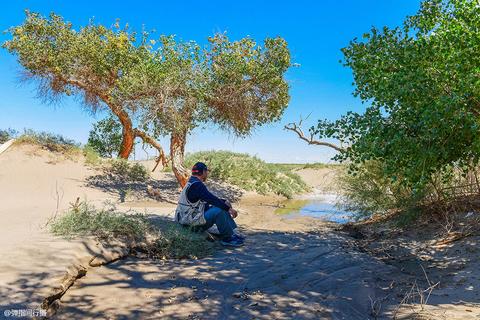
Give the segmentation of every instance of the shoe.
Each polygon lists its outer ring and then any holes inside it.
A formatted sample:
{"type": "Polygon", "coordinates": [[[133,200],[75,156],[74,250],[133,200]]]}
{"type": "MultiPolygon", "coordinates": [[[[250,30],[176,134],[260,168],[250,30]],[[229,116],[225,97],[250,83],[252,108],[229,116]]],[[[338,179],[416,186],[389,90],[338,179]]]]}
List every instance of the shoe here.
{"type": "Polygon", "coordinates": [[[234,229],[233,232],[234,232],[234,236],[235,236],[243,241],[246,239],[246,236],[244,235],[238,231],[236,230],[238,229],[234,229]]]}
{"type": "Polygon", "coordinates": [[[237,247],[243,246],[244,244],[243,240],[240,239],[234,236],[233,236],[228,239],[224,239],[219,242],[224,246],[237,247]]]}
{"type": "Polygon", "coordinates": [[[245,241],[246,237],[244,235],[236,233],[234,233],[232,237],[233,237],[242,241],[242,242],[245,241]]]}

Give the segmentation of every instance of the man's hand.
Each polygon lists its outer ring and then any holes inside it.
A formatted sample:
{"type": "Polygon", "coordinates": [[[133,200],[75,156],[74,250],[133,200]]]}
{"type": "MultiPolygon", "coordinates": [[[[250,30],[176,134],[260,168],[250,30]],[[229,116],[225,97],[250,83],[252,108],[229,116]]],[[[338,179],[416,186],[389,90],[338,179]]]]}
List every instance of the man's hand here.
{"type": "Polygon", "coordinates": [[[231,217],[235,219],[238,215],[238,213],[235,209],[231,208],[228,210],[228,212],[231,216],[231,217]]]}

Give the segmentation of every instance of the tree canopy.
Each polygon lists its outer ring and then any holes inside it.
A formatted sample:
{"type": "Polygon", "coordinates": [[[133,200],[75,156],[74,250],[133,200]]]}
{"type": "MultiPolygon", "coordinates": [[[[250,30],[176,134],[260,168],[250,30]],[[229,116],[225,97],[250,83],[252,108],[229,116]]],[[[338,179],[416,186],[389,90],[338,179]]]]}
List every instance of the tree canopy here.
{"type": "Polygon", "coordinates": [[[91,21],[87,26],[75,30],[71,23],[53,13],[47,18],[28,12],[23,25],[11,28],[12,39],[4,43],[3,47],[16,55],[25,72],[26,79],[38,80],[40,95],[47,99],[54,99],[66,95],[73,95],[81,98],[85,106],[94,112],[101,108],[116,116],[123,128],[120,156],[127,159],[133,147],[134,139],[138,137],[159,150],[161,159],[167,160],[157,140],[160,135],[171,135],[170,158],[175,173],[182,185],[186,180],[186,172],[182,167],[185,144],[188,133],[197,126],[213,124],[238,136],[248,135],[255,127],[279,119],[289,102],[288,85],[283,76],[290,66],[290,54],[285,40],[279,37],[265,39],[262,47],[249,37],[231,42],[225,34],[218,34],[208,39],[208,45],[202,46],[193,41],[180,41],[173,36],[161,36],[154,40],[147,31],[138,36],[127,27],[121,28],[118,22],[110,29],[91,21]]]}
{"type": "Polygon", "coordinates": [[[381,160],[384,164],[385,173],[393,179],[401,178],[407,184],[420,185],[428,181],[434,172],[440,172],[453,164],[463,167],[478,162],[480,153],[479,117],[480,113],[480,57],[477,53],[480,49],[480,8],[478,1],[464,0],[433,0],[423,2],[417,14],[407,18],[402,26],[392,29],[385,27],[381,30],[374,28],[363,36],[361,40],[355,39],[343,51],[345,57],[344,64],[352,69],[356,95],[368,106],[365,113],[361,114],[351,112],[334,122],[322,120],[309,131],[321,138],[335,138],[348,146],[335,157],[340,160],[349,160],[354,166],[371,159],[381,160]]]}

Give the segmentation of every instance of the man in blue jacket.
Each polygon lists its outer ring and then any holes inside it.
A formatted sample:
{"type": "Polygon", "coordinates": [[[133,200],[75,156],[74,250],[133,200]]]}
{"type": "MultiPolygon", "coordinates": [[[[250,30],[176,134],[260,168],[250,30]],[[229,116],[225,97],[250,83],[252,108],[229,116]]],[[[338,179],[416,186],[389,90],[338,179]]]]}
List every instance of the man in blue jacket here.
{"type": "Polygon", "coordinates": [[[227,246],[242,246],[245,238],[236,232],[237,225],[233,219],[238,216],[238,212],[234,209],[228,201],[219,198],[212,194],[207,188],[204,183],[207,179],[208,175],[208,168],[203,162],[197,162],[192,169],[192,175],[185,186],[181,193],[176,211],[176,221],[184,226],[198,227],[202,230],[206,230],[216,224],[221,238],[221,244],[227,246]]]}

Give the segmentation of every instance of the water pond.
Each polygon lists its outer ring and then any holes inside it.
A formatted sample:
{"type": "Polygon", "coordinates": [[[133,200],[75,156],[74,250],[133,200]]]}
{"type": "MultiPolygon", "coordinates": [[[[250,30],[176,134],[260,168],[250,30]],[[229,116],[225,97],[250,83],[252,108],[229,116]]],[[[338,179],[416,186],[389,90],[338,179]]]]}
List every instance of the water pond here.
{"type": "Polygon", "coordinates": [[[309,216],[333,222],[342,223],[353,221],[353,213],[341,210],[335,205],[336,201],[336,195],[328,194],[320,194],[309,198],[295,199],[287,200],[279,204],[281,206],[275,210],[275,213],[281,215],[291,218],[302,216],[309,216]]]}

